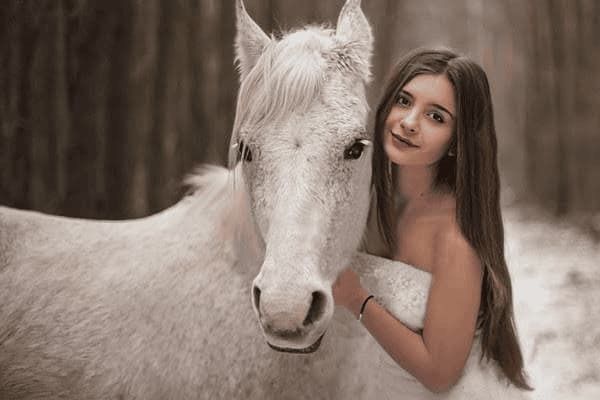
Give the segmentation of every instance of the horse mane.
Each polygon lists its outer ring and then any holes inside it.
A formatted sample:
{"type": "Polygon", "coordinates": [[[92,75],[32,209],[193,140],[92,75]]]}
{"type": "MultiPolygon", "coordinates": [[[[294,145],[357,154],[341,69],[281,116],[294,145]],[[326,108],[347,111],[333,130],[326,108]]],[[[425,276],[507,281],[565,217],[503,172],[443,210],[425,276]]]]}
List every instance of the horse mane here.
{"type": "MultiPolygon", "coordinates": [[[[287,33],[282,40],[276,40],[273,36],[254,66],[242,80],[238,95],[235,120],[231,137],[231,144],[236,143],[242,127],[249,131],[260,131],[267,124],[274,124],[293,113],[301,113],[307,110],[313,102],[320,94],[325,82],[325,74],[330,61],[328,55],[336,44],[333,38],[333,30],[316,26],[309,26],[299,30],[287,33]]],[[[229,154],[229,167],[235,164],[237,151],[231,145],[229,154]]]]}
{"type": "Polygon", "coordinates": [[[200,165],[184,179],[184,184],[188,189],[188,196],[183,200],[193,202],[193,211],[209,215],[218,221],[218,232],[214,232],[220,239],[233,243],[234,251],[239,259],[249,260],[261,256],[264,245],[255,225],[254,219],[251,212],[247,190],[241,171],[242,164],[240,162],[235,168],[231,169],[213,165],[200,165]]]}

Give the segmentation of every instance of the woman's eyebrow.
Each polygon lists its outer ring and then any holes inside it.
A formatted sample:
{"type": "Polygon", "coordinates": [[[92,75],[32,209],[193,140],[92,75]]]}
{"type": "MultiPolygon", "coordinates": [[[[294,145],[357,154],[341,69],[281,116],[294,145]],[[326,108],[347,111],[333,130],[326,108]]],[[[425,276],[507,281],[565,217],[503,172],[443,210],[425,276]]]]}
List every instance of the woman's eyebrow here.
{"type": "Polygon", "coordinates": [[[431,105],[445,112],[453,119],[454,119],[454,115],[448,110],[444,107],[438,104],[434,103],[431,105]]]}
{"type": "Polygon", "coordinates": [[[403,88],[400,92],[400,94],[408,95],[409,97],[414,98],[414,97],[411,93],[404,89],[403,88]]]}
{"type": "MultiPolygon", "coordinates": [[[[454,119],[454,115],[446,108],[436,103],[435,103],[430,104],[434,107],[439,109],[445,112],[453,119],[454,119]]],[[[401,93],[402,94],[409,96],[410,98],[414,98],[414,96],[408,91],[402,88],[401,93]]]]}

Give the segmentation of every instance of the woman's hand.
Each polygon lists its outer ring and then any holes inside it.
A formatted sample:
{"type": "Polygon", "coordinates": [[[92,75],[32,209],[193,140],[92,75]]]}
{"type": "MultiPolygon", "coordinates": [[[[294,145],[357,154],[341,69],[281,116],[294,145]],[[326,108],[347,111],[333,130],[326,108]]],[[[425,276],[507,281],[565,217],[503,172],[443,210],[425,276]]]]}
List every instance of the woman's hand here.
{"type": "Polygon", "coordinates": [[[349,268],[343,271],[338,277],[332,288],[333,297],[336,305],[342,306],[346,308],[356,316],[358,316],[362,302],[368,296],[368,292],[361,286],[359,276],[352,270],[349,268]]]}

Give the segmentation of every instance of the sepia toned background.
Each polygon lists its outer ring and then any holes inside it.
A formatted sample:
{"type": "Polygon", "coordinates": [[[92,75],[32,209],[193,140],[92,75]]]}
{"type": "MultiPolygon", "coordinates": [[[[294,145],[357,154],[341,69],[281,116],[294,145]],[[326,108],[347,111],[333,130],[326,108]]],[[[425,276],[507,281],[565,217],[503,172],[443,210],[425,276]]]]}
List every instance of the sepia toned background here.
{"type": "MultiPolygon", "coordinates": [[[[0,6],[0,204],[75,217],[120,219],[146,216],[172,204],[182,195],[182,178],[200,163],[225,164],[238,81],[233,62],[234,0],[4,0],[0,6]]],[[[373,109],[388,70],[402,53],[417,46],[447,46],[472,57],[486,69],[493,90],[507,235],[507,252],[515,289],[515,307],[526,359],[539,399],[600,399],[600,296],[600,120],[600,0],[363,0],[363,7],[375,33],[374,78],[368,96],[373,109]]],[[[249,12],[267,33],[288,30],[308,22],[334,24],[344,0],[245,0],[249,12]]]]}
{"type": "MultiPolygon", "coordinates": [[[[224,163],[238,81],[233,64],[234,0],[143,0],[5,0],[0,8],[0,204],[73,216],[100,218],[123,218],[147,215],[173,203],[181,195],[181,178],[198,163],[224,163]]],[[[489,75],[494,95],[505,203],[522,199],[541,204],[553,214],[597,215],[600,210],[600,79],[596,76],[600,70],[600,2],[593,0],[366,0],[362,4],[375,32],[374,80],[368,97],[374,107],[382,82],[394,61],[405,51],[418,46],[449,46],[481,62],[489,75]]],[[[248,10],[267,32],[290,29],[306,22],[334,24],[343,0],[246,0],[248,10]]]]}

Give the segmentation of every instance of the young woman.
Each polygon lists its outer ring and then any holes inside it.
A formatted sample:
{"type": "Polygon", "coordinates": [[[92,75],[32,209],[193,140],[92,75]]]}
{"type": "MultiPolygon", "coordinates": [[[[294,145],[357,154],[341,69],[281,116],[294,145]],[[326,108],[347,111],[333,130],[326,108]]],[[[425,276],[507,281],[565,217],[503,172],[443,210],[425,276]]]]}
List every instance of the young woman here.
{"type": "Polygon", "coordinates": [[[490,91],[485,72],[473,61],[447,50],[418,50],[408,53],[397,65],[386,87],[376,113],[373,165],[377,223],[390,257],[430,272],[432,277],[423,332],[414,332],[397,320],[372,298],[365,302],[369,294],[361,285],[358,276],[351,270],[344,271],[333,286],[335,302],[357,315],[364,304],[361,322],[392,359],[432,392],[448,391],[460,378],[476,334],[481,335],[482,354],[497,364],[509,382],[519,388],[530,389],[523,368],[523,359],[516,333],[513,317],[511,283],[503,251],[503,226],[499,202],[499,179],[497,165],[497,148],[490,91]]]}

